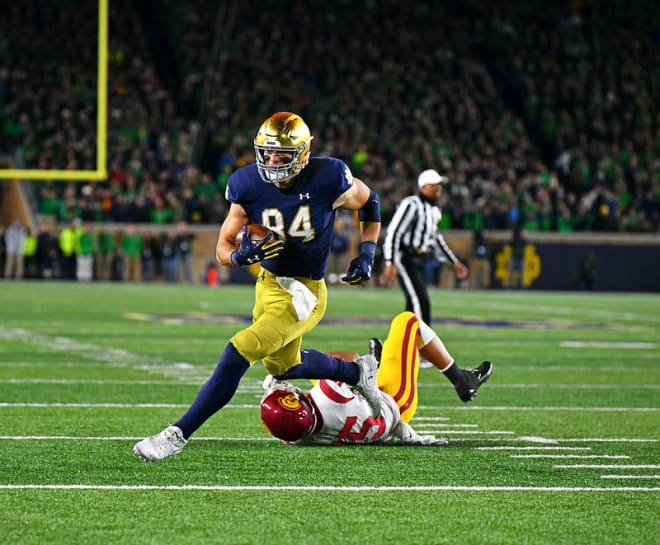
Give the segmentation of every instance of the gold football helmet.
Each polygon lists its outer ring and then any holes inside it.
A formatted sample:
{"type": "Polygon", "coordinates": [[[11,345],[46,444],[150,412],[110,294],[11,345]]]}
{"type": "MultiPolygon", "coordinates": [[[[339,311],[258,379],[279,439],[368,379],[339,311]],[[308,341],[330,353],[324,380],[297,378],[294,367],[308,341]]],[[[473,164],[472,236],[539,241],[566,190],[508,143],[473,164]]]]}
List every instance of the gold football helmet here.
{"type": "Polygon", "coordinates": [[[311,142],[313,138],[308,127],[300,116],[289,112],[277,112],[264,121],[260,127],[254,140],[257,167],[261,178],[268,183],[279,183],[287,181],[298,174],[308,163],[311,151],[311,142]],[[291,161],[281,164],[267,164],[265,153],[274,151],[292,154],[291,161]]]}

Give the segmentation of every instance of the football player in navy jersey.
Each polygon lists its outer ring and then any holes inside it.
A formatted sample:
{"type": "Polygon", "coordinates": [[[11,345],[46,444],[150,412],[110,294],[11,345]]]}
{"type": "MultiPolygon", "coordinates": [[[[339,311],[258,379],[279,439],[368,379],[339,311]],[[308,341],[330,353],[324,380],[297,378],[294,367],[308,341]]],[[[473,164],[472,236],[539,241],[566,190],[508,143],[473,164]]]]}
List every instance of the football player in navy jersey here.
{"type": "Polygon", "coordinates": [[[307,126],[300,116],[289,112],[279,112],[266,119],[260,127],[254,141],[257,162],[239,169],[229,177],[226,198],[231,204],[229,212],[221,227],[216,248],[217,261],[228,266],[247,266],[259,262],[261,267],[256,280],[253,324],[232,336],[221,356],[214,372],[183,417],[157,434],[139,442],[133,447],[136,454],[149,461],[158,461],[181,451],[192,434],[232,398],[242,377],[253,363],[261,360],[268,373],[282,380],[302,378],[330,379],[353,385],[375,406],[380,405],[376,380],[377,362],[370,354],[350,362],[312,349],[301,352],[303,335],[315,327],[324,315],[327,303],[327,291],[324,277],[329,255],[336,209],[357,210],[361,221],[361,241],[358,256],[352,260],[342,281],[358,285],[370,278],[380,229],[380,205],[377,193],[352,175],[344,161],[330,157],[310,157],[312,137],[307,126]],[[246,226],[254,223],[265,225],[272,233],[256,243],[250,239],[246,226]],[[237,249],[236,240],[242,231],[243,236],[237,249]]]}

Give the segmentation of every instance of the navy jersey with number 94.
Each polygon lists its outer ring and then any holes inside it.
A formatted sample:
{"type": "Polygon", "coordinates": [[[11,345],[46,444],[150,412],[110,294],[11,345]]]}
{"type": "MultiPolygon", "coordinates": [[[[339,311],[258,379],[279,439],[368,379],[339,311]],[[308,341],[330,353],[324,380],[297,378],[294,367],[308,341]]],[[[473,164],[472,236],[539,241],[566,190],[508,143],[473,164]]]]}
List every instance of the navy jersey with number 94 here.
{"type": "Polygon", "coordinates": [[[300,172],[293,187],[285,189],[278,188],[273,184],[265,183],[260,177],[255,163],[237,170],[229,177],[226,196],[230,202],[241,205],[249,216],[251,223],[260,223],[270,228],[286,241],[283,251],[275,258],[262,261],[260,265],[277,276],[301,277],[320,279],[324,277],[330,250],[335,216],[333,205],[337,198],[350,189],[353,181],[350,169],[342,160],[329,157],[312,157],[306,167],[300,172]]]}

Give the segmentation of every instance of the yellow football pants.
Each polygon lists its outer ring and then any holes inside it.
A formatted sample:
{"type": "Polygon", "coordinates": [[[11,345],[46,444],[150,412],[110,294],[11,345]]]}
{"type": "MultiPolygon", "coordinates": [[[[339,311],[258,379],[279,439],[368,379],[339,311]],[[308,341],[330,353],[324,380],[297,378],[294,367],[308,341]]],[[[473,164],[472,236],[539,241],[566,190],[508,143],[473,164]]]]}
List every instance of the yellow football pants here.
{"type": "Polygon", "coordinates": [[[253,324],[237,333],[229,340],[237,350],[251,365],[261,359],[268,373],[278,376],[301,361],[300,356],[303,335],[313,329],[324,316],[327,305],[327,288],[324,280],[313,280],[297,277],[312,293],[318,301],[308,318],[300,321],[292,302],[292,295],[278,284],[275,275],[262,268],[259,272],[255,287],[255,304],[253,310],[253,324]]]}

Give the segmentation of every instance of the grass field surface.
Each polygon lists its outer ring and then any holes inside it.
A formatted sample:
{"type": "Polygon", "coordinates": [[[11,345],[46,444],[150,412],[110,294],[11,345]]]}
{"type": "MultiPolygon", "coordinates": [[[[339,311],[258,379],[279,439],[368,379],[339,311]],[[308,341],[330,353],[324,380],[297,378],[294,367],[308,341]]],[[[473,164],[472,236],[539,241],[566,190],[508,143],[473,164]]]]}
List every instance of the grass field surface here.
{"type": "MultiPolygon", "coordinates": [[[[449,382],[435,369],[420,370],[420,405],[412,424],[418,431],[448,438],[448,447],[290,447],[270,438],[260,423],[258,407],[264,370],[258,363],[246,374],[233,401],[201,428],[181,454],[157,464],[144,463],[130,450],[135,442],[181,417],[212,370],[229,337],[249,320],[253,296],[251,286],[209,288],[187,286],[5,282],[0,285],[0,535],[1,544],[319,544],[660,544],[660,296],[647,294],[432,291],[434,327],[460,366],[469,367],[489,358],[495,365],[493,375],[472,404],[461,404],[449,382]]],[[[322,324],[305,338],[305,346],[323,350],[355,350],[365,354],[369,337],[386,335],[390,319],[404,307],[399,289],[330,288],[328,313],[322,324]]]]}

